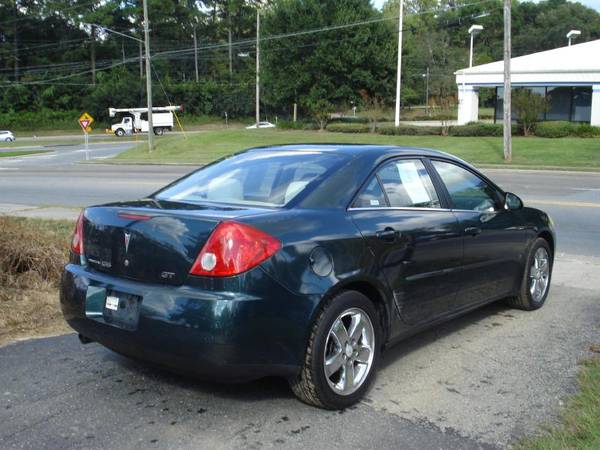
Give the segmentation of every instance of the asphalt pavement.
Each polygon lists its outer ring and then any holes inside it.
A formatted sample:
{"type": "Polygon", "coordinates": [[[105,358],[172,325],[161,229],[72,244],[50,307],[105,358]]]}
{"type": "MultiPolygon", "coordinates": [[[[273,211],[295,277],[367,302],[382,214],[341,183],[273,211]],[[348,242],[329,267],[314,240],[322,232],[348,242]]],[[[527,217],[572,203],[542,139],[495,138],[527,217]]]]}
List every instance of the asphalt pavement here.
{"type": "MultiPolygon", "coordinates": [[[[271,378],[240,385],[223,385],[184,378],[116,355],[97,344],[81,345],[74,334],[20,342],[0,348],[0,448],[126,448],[398,448],[435,449],[502,448],[523,436],[538,433],[542,425],[556,418],[566,399],[575,391],[578,361],[588,354],[589,345],[600,342],[600,305],[598,301],[600,260],[600,174],[533,171],[485,170],[502,187],[523,197],[526,204],[547,210],[557,224],[558,252],[551,291],[546,306],[537,312],[522,312],[494,304],[411,338],[386,353],[377,380],[363,402],[342,412],[326,412],[297,402],[284,381],[271,378]]],[[[189,166],[127,166],[103,164],[74,164],[63,158],[79,158],[64,150],[64,155],[15,163],[0,160],[0,210],[11,212],[11,205],[30,211],[56,211],[48,205],[73,207],[143,196],[193,169],[189,166]]],[[[62,209],[76,215],[77,209],[62,209]]]]}

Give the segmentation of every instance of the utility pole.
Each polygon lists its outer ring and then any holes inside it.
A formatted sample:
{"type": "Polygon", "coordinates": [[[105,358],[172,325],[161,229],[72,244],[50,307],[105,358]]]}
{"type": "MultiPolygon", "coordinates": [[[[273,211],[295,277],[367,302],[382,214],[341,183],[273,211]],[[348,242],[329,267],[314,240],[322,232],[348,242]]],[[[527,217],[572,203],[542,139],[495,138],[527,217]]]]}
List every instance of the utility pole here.
{"type": "Polygon", "coordinates": [[[429,79],[430,75],[429,71],[429,67],[427,67],[426,70],[426,95],[425,100],[426,100],[425,104],[426,108],[426,113],[429,114],[428,100],[429,98],[429,79]]]}
{"type": "Polygon", "coordinates": [[[256,125],[257,129],[259,128],[260,116],[260,10],[257,6],[257,13],[256,36],[256,108],[256,125]]]}
{"type": "Polygon", "coordinates": [[[506,162],[511,162],[512,158],[512,126],[511,103],[511,81],[510,77],[511,47],[511,0],[504,0],[504,87],[503,110],[503,116],[504,158],[506,162]]]}
{"type": "Polygon", "coordinates": [[[232,82],[233,70],[233,66],[232,45],[232,40],[231,19],[231,11],[228,11],[228,43],[229,69],[230,83],[232,82]]]}
{"type": "Polygon", "coordinates": [[[197,83],[199,82],[199,78],[198,59],[197,36],[196,25],[195,27],[194,25],[193,31],[194,51],[195,74],[195,78],[197,83]]]}
{"type": "Polygon", "coordinates": [[[397,68],[396,98],[395,113],[395,127],[399,127],[400,123],[400,105],[401,101],[400,97],[401,85],[401,66],[402,46],[403,12],[403,0],[400,0],[399,11],[398,45],[397,68]]]}
{"type": "Polygon", "coordinates": [[[139,44],[139,65],[140,79],[143,79],[144,75],[143,66],[143,55],[142,42],[140,39],[139,44]]]}
{"type": "Polygon", "coordinates": [[[96,83],[96,52],[95,27],[93,24],[91,27],[91,66],[92,84],[95,85],[96,83]]]}
{"type": "Polygon", "coordinates": [[[153,139],[153,135],[152,104],[152,92],[151,69],[150,43],[149,30],[148,7],[148,0],[143,0],[144,29],[145,39],[146,63],[146,84],[147,98],[148,120],[148,144],[149,152],[152,152],[154,144],[153,139]]]}
{"type": "Polygon", "coordinates": [[[19,5],[17,0],[15,0],[14,7],[13,37],[13,47],[14,59],[13,63],[14,75],[14,81],[17,82],[19,81],[19,53],[18,30],[17,24],[18,20],[18,11],[19,5]]]}

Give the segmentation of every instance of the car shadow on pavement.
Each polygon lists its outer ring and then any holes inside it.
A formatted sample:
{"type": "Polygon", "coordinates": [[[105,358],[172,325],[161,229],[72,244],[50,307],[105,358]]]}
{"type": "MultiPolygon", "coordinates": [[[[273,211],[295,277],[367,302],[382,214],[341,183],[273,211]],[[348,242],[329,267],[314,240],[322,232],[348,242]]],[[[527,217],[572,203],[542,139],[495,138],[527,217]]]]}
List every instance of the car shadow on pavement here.
{"type": "MultiPolygon", "coordinates": [[[[173,372],[155,365],[132,359],[106,349],[104,349],[104,358],[135,376],[145,377],[159,384],[187,390],[192,390],[199,395],[209,394],[215,396],[244,402],[280,399],[295,399],[286,380],[279,377],[268,377],[249,382],[233,383],[206,380],[182,373],[173,372]]],[[[450,335],[488,319],[493,316],[503,313],[511,309],[500,302],[496,302],[469,313],[459,318],[448,321],[416,334],[400,342],[387,350],[384,354],[380,365],[382,369],[394,364],[410,353],[415,352],[450,335]]]]}
{"type": "Polygon", "coordinates": [[[105,358],[111,361],[131,374],[147,378],[156,383],[187,390],[192,390],[198,394],[208,394],[243,401],[252,401],[271,400],[281,398],[293,399],[294,397],[286,380],[279,377],[268,377],[246,382],[235,383],[216,380],[207,380],[190,375],[183,372],[174,372],[152,364],[136,360],[105,349],[106,353],[105,358]]]}

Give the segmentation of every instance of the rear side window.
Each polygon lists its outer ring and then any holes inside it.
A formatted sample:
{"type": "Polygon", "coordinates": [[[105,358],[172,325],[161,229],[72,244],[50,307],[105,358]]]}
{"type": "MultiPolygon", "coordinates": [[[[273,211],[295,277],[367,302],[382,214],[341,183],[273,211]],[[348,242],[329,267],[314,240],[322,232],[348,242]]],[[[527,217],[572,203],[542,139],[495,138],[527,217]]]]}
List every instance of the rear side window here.
{"type": "Polygon", "coordinates": [[[471,172],[454,164],[440,161],[433,160],[432,163],[446,187],[450,196],[455,209],[490,212],[495,210],[497,205],[497,193],[489,184],[479,177],[471,172]]]}
{"type": "Polygon", "coordinates": [[[312,182],[336,169],[347,161],[347,156],[313,151],[266,152],[252,151],[233,156],[199,170],[154,195],[156,199],[172,201],[195,203],[215,202],[239,205],[277,207],[284,206],[301,193],[312,182]]]}
{"type": "Polygon", "coordinates": [[[356,199],[353,205],[354,208],[363,208],[384,207],[388,206],[386,199],[380,184],[377,178],[373,177],[371,180],[356,199]]]}
{"type": "Polygon", "coordinates": [[[353,207],[403,207],[440,208],[440,202],[432,182],[424,165],[420,160],[396,160],[382,167],[356,199],[353,207]]]}

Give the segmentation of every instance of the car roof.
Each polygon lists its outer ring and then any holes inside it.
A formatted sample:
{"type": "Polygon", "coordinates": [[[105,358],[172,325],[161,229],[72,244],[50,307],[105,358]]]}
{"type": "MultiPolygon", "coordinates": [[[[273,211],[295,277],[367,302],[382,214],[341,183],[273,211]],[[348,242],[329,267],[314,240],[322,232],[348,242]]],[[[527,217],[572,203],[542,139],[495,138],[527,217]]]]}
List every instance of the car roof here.
{"type": "Polygon", "coordinates": [[[308,152],[337,153],[358,156],[367,154],[373,157],[404,154],[409,155],[434,156],[440,156],[457,160],[459,159],[445,152],[424,148],[403,146],[385,145],[359,144],[315,144],[307,143],[305,144],[295,144],[272,146],[255,147],[247,150],[250,152],[291,152],[289,151],[308,152]]]}

